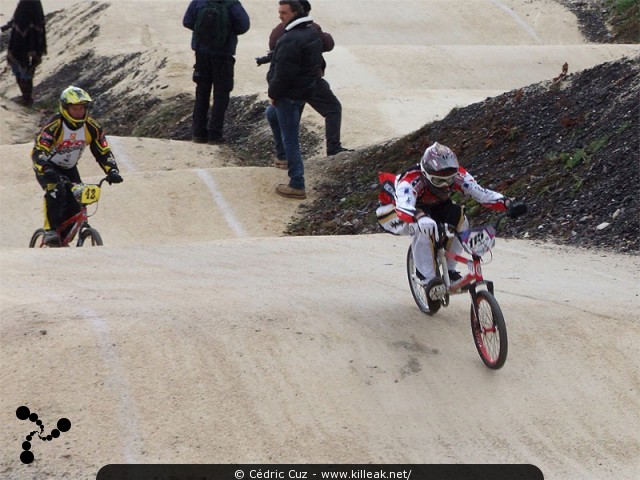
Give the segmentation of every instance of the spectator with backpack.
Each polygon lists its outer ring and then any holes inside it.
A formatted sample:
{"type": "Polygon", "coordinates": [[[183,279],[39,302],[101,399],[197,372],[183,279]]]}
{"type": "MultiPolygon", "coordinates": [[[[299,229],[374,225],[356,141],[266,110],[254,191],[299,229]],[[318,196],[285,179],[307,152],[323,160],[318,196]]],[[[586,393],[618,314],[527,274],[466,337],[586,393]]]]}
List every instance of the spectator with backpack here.
{"type": "Polygon", "coordinates": [[[224,121],[234,83],[235,56],[239,35],[246,33],[250,27],[250,17],[239,0],[191,0],[183,19],[183,26],[193,31],[191,45],[195,53],[193,80],[196,84],[196,89],[192,128],[192,141],[197,143],[221,144],[226,140],[223,135],[224,121]],[[212,89],[213,91],[213,103],[209,112],[212,89]]]}

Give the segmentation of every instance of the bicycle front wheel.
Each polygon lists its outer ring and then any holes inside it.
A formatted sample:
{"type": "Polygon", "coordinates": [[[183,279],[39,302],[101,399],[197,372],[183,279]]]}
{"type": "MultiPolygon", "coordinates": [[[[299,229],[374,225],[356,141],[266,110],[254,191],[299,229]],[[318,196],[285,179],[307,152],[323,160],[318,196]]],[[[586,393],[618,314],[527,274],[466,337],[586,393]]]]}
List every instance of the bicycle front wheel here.
{"type": "Polygon", "coordinates": [[[91,243],[87,243],[87,245],[92,246],[102,246],[103,242],[100,235],[98,231],[93,228],[86,228],[81,231],[78,239],[77,246],[80,247],[84,245],[87,240],[91,243]]]}
{"type": "Polygon", "coordinates": [[[493,294],[486,290],[478,290],[476,297],[476,308],[471,305],[471,328],[474,341],[478,352],[482,360],[486,366],[492,369],[498,369],[503,366],[507,358],[508,344],[506,326],[501,309],[493,294]],[[476,309],[478,313],[476,319],[476,309]]]}
{"type": "Polygon", "coordinates": [[[44,241],[45,231],[43,228],[39,228],[34,232],[32,236],[29,244],[29,248],[39,248],[44,246],[44,241]]]}
{"type": "Polygon", "coordinates": [[[441,302],[432,300],[428,296],[424,285],[418,276],[413,257],[411,245],[408,250],[406,262],[408,279],[412,295],[419,309],[425,314],[432,315],[436,313],[441,308],[441,302]]]}

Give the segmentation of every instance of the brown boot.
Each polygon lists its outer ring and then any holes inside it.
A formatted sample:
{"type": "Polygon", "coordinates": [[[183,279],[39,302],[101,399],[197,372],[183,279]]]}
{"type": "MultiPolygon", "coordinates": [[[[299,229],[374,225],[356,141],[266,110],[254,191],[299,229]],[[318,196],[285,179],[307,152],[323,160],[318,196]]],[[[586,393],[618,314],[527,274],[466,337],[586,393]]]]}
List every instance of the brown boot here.
{"type": "Polygon", "coordinates": [[[279,184],[276,188],[276,193],[281,196],[288,198],[297,199],[306,199],[306,193],[304,189],[297,189],[293,188],[286,184],[279,184]]]}
{"type": "Polygon", "coordinates": [[[288,161],[286,160],[276,159],[274,163],[274,167],[281,169],[288,169],[288,161]]]}

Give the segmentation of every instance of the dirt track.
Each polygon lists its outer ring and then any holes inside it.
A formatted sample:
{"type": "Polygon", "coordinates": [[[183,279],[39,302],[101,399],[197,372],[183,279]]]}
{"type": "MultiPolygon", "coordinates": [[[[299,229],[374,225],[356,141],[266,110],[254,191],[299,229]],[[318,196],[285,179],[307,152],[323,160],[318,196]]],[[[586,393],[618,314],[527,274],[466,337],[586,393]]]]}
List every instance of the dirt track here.
{"type": "MultiPolygon", "coordinates": [[[[91,478],[106,463],[534,463],[550,479],[631,479],[640,477],[638,342],[639,258],[566,249],[520,241],[500,241],[485,274],[492,279],[509,327],[510,351],[506,366],[496,373],[486,370],[475,351],[469,330],[467,297],[454,297],[451,306],[432,319],[420,313],[410,297],[404,267],[407,239],[386,236],[286,238],[280,232],[299,204],[275,196],[273,186],[285,178],[279,169],[229,167],[230,153],[223,148],[149,139],[111,138],[125,176],[124,184],[107,188],[94,222],[107,244],[97,249],[33,250],[25,248],[31,233],[40,223],[40,195],[29,168],[27,143],[8,141],[3,133],[0,170],[0,266],[1,395],[0,478],[91,478]],[[35,463],[20,464],[21,443],[33,424],[18,421],[14,411],[22,404],[37,412],[48,430],[61,416],[71,419],[72,429],[52,442],[34,444],[35,463]]],[[[486,94],[554,76],[567,55],[593,63],[593,51],[606,58],[623,53],[582,44],[571,20],[546,3],[474,1],[463,11],[445,10],[449,2],[404,2],[417,15],[409,29],[399,10],[334,0],[315,10],[325,30],[345,33],[330,78],[349,113],[344,136],[354,147],[414,129],[426,110],[438,111],[486,94]],[[458,65],[469,64],[469,77],[440,71],[428,88],[421,87],[428,69],[405,45],[431,44],[436,37],[444,43],[428,49],[458,65]],[[446,36],[424,36],[425,3],[446,36]],[[373,48],[389,64],[369,66],[355,77],[373,48]],[[498,7],[503,28],[485,34],[481,27],[495,21],[498,7]],[[517,77],[497,85],[500,69],[517,71],[517,77]],[[525,51],[540,57],[523,70],[521,56],[525,51]],[[391,21],[383,36],[366,27],[391,21]],[[461,48],[480,39],[494,44],[461,48]],[[396,91],[386,85],[408,82],[396,91]],[[415,98],[425,105],[408,109],[415,98]],[[515,16],[498,6],[513,7],[515,16]]],[[[274,15],[257,0],[242,2],[256,10],[254,29],[242,46],[244,56],[261,53],[274,15]]],[[[191,90],[190,78],[177,76],[192,59],[183,51],[167,66],[174,90],[191,90]]],[[[239,95],[265,86],[246,57],[237,67],[249,79],[237,87],[239,95]]],[[[167,28],[168,51],[185,47],[184,33],[167,28]]],[[[80,164],[86,180],[98,178],[93,159],[85,157],[80,164]]],[[[318,158],[308,161],[311,183],[317,168],[330,159],[318,158]]],[[[114,32],[117,21],[107,16],[102,32],[114,32]]],[[[15,117],[3,115],[3,132],[16,132],[6,126],[15,117]]],[[[167,2],[174,14],[173,23],[184,8],[167,2]]],[[[154,46],[153,30],[141,39],[154,46]]],[[[116,2],[110,10],[118,11],[128,2],[116,2]]],[[[1,85],[5,92],[11,83],[4,76],[1,85]]],[[[147,15],[158,14],[150,1],[147,15]]]]}

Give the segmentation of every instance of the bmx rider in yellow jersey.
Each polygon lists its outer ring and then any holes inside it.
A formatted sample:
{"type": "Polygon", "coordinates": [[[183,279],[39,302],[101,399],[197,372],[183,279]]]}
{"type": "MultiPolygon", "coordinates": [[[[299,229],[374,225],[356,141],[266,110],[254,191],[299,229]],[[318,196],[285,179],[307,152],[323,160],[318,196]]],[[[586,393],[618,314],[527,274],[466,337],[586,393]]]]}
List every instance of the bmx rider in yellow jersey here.
{"type": "Polygon", "coordinates": [[[82,182],[77,166],[78,161],[87,145],[98,163],[107,176],[109,183],[119,183],[123,181],[113,154],[108,144],[103,130],[96,120],[89,116],[89,108],[92,102],[90,95],[82,89],[74,86],[69,86],[60,95],[59,112],[50,119],[37,135],[31,156],[36,179],[44,191],[44,215],[45,243],[51,246],[59,245],[60,240],[55,228],[81,209],[69,188],[74,184],[82,182]]]}

